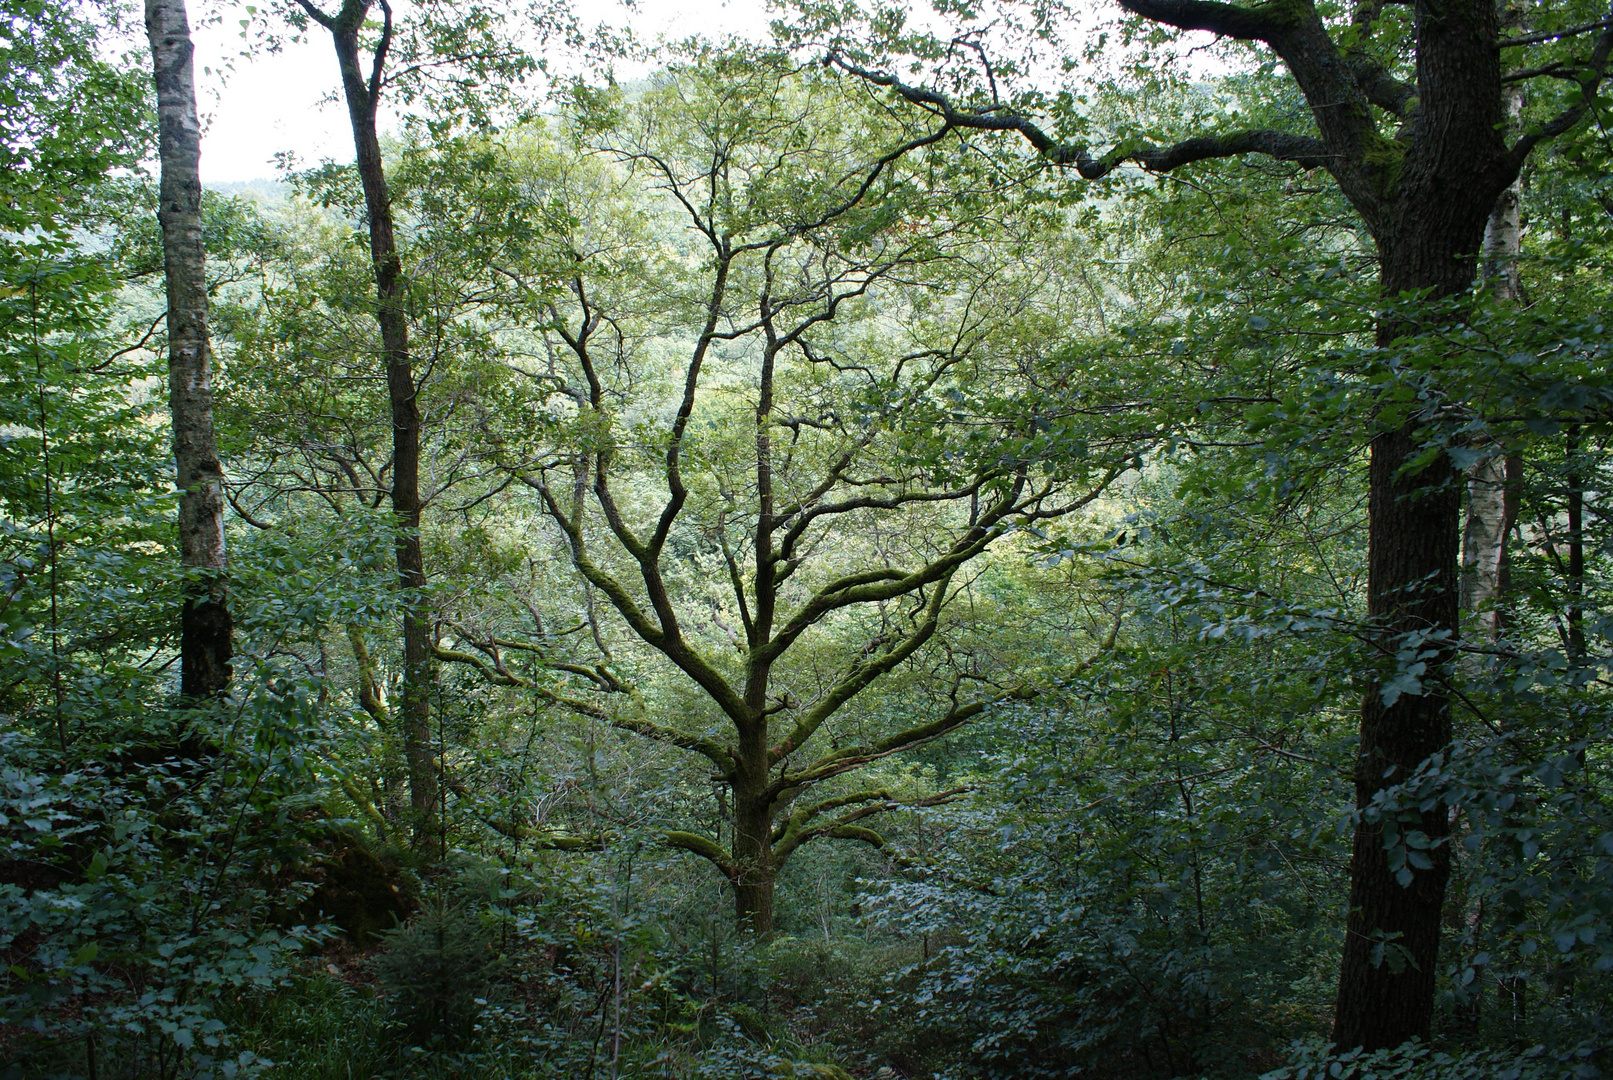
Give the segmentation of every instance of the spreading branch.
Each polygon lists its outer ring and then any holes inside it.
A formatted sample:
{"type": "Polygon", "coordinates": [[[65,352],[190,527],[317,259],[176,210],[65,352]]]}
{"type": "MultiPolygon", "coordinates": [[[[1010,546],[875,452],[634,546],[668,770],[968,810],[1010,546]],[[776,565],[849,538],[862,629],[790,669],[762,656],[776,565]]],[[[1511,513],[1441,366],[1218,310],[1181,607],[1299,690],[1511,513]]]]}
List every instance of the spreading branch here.
{"type": "Polygon", "coordinates": [[[1514,169],[1520,168],[1533,149],[1541,143],[1556,138],[1573,128],[1588,114],[1606,76],[1610,58],[1613,54],[1613,15],[1603,22],[1602,32],[1598,36],[1589,57],[1573,71],[1572,76],[1579,87],[1579,99],[1549,121],[1527,131],[1515,142],[1509,152],[1514,169]]]}
{"type": "Polygon", "coordinates": [[[782,860],[801,845],[823,837],[858,840],[883,848],[885,841],[878,833],[854,823],[895,810],[932,807],[949,803],[973,789],[966,787],[956,787],[929,796],[910,798],[895,798],[885,788],[860,792],[829,799],[792,813],[789,819],[775,831],[773,849],[775,858],[782,860]],[[813,819],[832,809],[855,807],[826,821],[812,824],[813,819]]]}
{"type": "MultiPolygon", "coordinates": [[[[512,671],[499,660],[452,648],[435,643],[432,651],[436,659],[474,668],[491,684],[526,689],[547,703],[630,732],[703,755],[726,774],[734,765],[734,751],[716,740],[653,721],[644,715],[621,714],[598,703],[559,692],[530,677],[512,671]]],[[[633,701],[633,707],[642,714],[645,707],[640,695],[623,689],[633,701]]]]}
{"type": "Polygon", "coordinates": [[[1198,136],[1162,148],[1144,143],[1128,143],[1095,158],[1086,145],[1056,140],[1028,118],[1007,112],[977,112],[957,108],[948,97],[936,91],[904,83],[891,74],[860,67],[831,52],[824,62],[877,86],[884,87],[938,117],[946,129],[1011,132],[1021,135],[1046,160],[1058,166],[1072,166],[1087,180],[1100,179],[1126,163],[1135,163],[1152,172],[1167,172],[1194,162],[1259,153],[1310,168],[1325,167],[1335,156],[1319,139],[1266,129],[1251,130],[1220,136],[1198,136]]]}
{"type": "Polygon", "coordinates": [[[738,872],[733,858],[728,850],[709,838],[682,831],[670,831],[664,835],[664,843],[669,847],[688,851],[707,859],[727,878],[731,881],[735,879],[738,872]]]}

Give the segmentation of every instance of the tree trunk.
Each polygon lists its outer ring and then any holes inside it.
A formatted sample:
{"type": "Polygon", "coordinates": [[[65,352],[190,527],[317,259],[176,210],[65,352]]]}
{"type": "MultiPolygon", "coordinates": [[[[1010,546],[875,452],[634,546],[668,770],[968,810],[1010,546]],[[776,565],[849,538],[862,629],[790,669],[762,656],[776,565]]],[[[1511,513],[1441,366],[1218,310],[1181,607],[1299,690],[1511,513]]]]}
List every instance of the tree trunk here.
{"type": "Polygon", "coordinates": [[[381,744],[381,810],[386,823],[384,839],[389,839],[408,822],[410,815],[406,809],[407,771],[398,736],[382,682],[361,629],[355,625],[349,625],[347,632],[359,678],[358,694],[360,705],[375,723],[381,744]]]}
{"type": "MultiPolygon", "coordinates": [[[[1468,513],[1464,524],[1462,562],[1462,608],[1474,613],[1492,639],[1500,637],[1505,621],[1502,605],[1510,582],[1507,538],[1516,519],[1521,460],[1515,453],[1501,453],[1475,464],[1468,478],[1468,513]]],[[[1482,247],[1484,280],[1498,300],[1514,304],[1520,300],[1521,180],[1515,180],[1496,201],[1487,222],[1482,247]]],[[[1514,86],[1508,94],[1507,109],[1512,128],[1516,128],[1523,108],[1522,87],[1514,86]]]]}
{"type": "MultiPolygon", "coordinates": [[[[1377,233],[1383,295],[1389,302],[1414,291],[1437,303],[1467,291],[1473,283],[1487,221],[1499,193],[1517,176],[1505,145],[1496,12],[1492,0],[1462,0],[1438,5],[1422,0],[1416,4],[1418,108],[1415,139],[1406,153],[1392,212],[1377,233]]],[[[1432,417],[1414,417],[1373,439],[1369,472],[1368,613],[1380,652],[1391,658],[1419,632],[1445,635],[1421,646],[1429,654],[1421,692],[1385,704],[1378,684],[1364,695],[1355,778],[1358,809],[1368,806],[1378,791],[1404,781],[1424,759],[1448,746],[1452,723],[1444,682],[1451,666],[1458,626],[1458,559],[1461,540],[1461,480],[1446,453],[1413,475],[1403,471],[1423,447],[1417,428],[1432,417]]],[[[1420,814],[1416,827],[1431,840],[1428,868],[1413,868],[1410,884],[1402,886],[1388,866],[1380,824],[1358,823],[1352,847],[1350,900],[1332,1038],[1341,1047],[1385,1048],[1430,1035],[1445,891],[1450,869],[1447,809],[1438,805],[1420,814]]],[[[1387,315],[1377,329],[1380,348],[1422,328],[1387,315]]]]}
{"type": "Polygon", "coordinates": [[[741,868],[734,884],[737,921],[740,929],[752,931],[760,941],[771,940],[773,932],[774,897],[776,873],[773,867],[752,864],[741,868]]]}
{"type": "Polygon", "coordinates": [[[1467,479],[1468,510],[1463,533],[1463,569],[1461,606],[1476,615],[1479,623],[1492,639],[1499,637],[1505,628],[1504,598],[1511,582],[1507,538],[1516,519],[1519,482],[1521,478],[1521,460],[1516,454],[1500,453],[1474,466],[1467,479]]]}
{"type": "Polygon", "coordinates": [[[213,418],[208,313],[199,175],[200,133],[193,78],[193,49],[184,0],[147,0],[145,9],[159,110],[160,189],[158,214],[163,236],[169,351],[169,386],[177,485],[180,489],[179,528],[182,565],[195,577],[187,583],[181,623],[181,692],[187,699],[209,699],[225,693],[232,675],[233,629],[227,601],[222,468],[218,458],[213,418]]]}
{"type": "Polygon", "coordinates": [[[1581,435],[1579,425],[1571,425],[1566,434],[1565,445],[1567,493],[1566,502],[1568,534],[1567,541],[1568,555],[1566,572],[1568,600],[1567,613],[1566,651],[1570,664],[1581,665],[1586,657],[1584,626],[1585,589],[1584,500],[1584,483],[1582,478],[1581,435]]]}
{"type": "MultiPolygon", "coordinates": [[[[1517,517],[1522,470],[1521,455],[1503,452],[1481,461],[1470,471],[1467,482],[1468,505],[1463,537],[1462,608],[1474,615],[1478,629],[1492,641],[1499,641],[1506,629],[1506,599],[1510,589],[1509,536],[1517,517]]],[[[1521,176],[1499,196],[1488,219],[1482,246],[1482,280],[1497,301],[1516,305],[1522,297],[1519,260],[1521,252],[1521,176]]],[[[1498,1002],[1520,1019],[1527,989],[1522,976],[1515,972],[1498,979],[1498,1002]]],[[[1523,87],[1515,84],[1507,94],[1507,112],[1510,130],[1518,129],[1523,105],[1523,87]]],[[[1518,920],[1517,906],[1502,898],[1499,918],[1504,924],[1518,920]]],[[[1509,20],[1509,29],[1515,33],[1528,29],[1522,20],[1509,20]]],[[[1474,916],[1475,932],[1482,908],[1474,916]]],[[[1475,1017],[1482,998],[1474,1001],[1475,1017]]]]}
{"type": "Polygon", "coordinates": [[[736,785],[733,848],[734,867],[733,884],[738,928],[742,931],[751,931],[762,941],[770,940],[773,932],[774,892],[778,867],[773,856],[771,837],[774,805],[761,791],[746,790],[743,785],[736,785]]]}
{"type": "Polygon", "coordinates": [[[327,22],[337,53],[355,146],[357,166],[366,202],[370,243],[377,289],[376,319],[380,330],[393,429],[393,446],[391,502],[396,524],[395,555],[403,601],[403,693],[399,712],[409,781],[416,847],[429,846],[437,832],[437,762],[432,751],[429,695],[433,677],[430,630],[425,611],[425,579],[420,539],[421,507],[419,480],[421,422],[409,348],[403,279],[377,131],[380,73],[392,31],[389,11],[371,77],[367,81],[360,66],[358,34],[368,5],[348,2],[337,19],[327,22]]]}
{"type": "MultiPolygon", "coordinates": [[[[1443,843],[1427,852],[1432,868],[1415,871],[1408,888],[1397,881],[1386,858],[1381,825],[1363,821],[1357,826],[1352,847],[1349,910],[1335,1015],[1334,1041],[1342,1047],[1382,1048],[1429,1035],[1449,852],[1443,843]]],[[[1410,423],[1372,441],[1369,489],[1369,617],[1376,623],[1382,647],[1393,655],[1407,632],[1454,629],[1457,615],[1456,560],[1460,497],[1448,457],[1413,476],[1398,475],[1420,446],[1410,423]]],[[[1367,807],[1378,790],[1406,779],[1420,763],[1449,743],[1451,726],[1448,702],[1430,677],[1421,695],[1403,695],[1387,707],[1377,684],[1368,689],[1363,704],[1355,782],[1358,809],[1367,807]]],[[[1436,843],[1448,836],[1448,819],[1443,804],[1421,814],[1417,827],[1436,843]]],[[[1430,676],[1449,663],[1450,647],[1435,644],[1430,676]]]]}
{"type": "MultiPolygon", "coordinates": [[[[1019,131],[1046,157],[1094,180],[1131,161],[1162,172],[1193,162],[1260,152],[1310,168],[1326,167],[1371,231],[1378,254],[1385,311],[1379,318],[1376,343],[1386,349],[1403,336],[1461,318],[1445,305],[1471,288],[1487,220],[1498,197],[1517,179],[1521,161],[1539,141],[1568,131],[1590,114],[1588,103],[1575,104],[1508,147],[1503,101],[1500,26],[1495,0],[1411,0],[1416,68],[1414,85],[1404,85],[1360,47],[1371,38],[1383,4],[1360,3],[1347,42],[1335,41],[1315,4],[1200,2],[1196,0],[1118,0],[1125,10],[1160,24],[1267,44],[1281,57],[1311,109],[1317,136],[1297,139],[1286,131],[1249,130],[1230,137],[1195,136],[1168,147],[1120,148],[1095,158],[1084,144],[1061,143],[1021,116],[962,112],[931,88],[912,87],[831,56],[831,63],[883,85],[963,129],[1019,131]],[[1400,121],[1393,137],[1386,135],[1374,109],[1400,121]]],[[[1445,453],[1410,476],[1405,472],[1429,442],[1439,440],[1436,411],[1396,420],[1372,440],[1369,473],[1369,615],[1376,644],[1385,661],[1421,637],[1427,670],[1419,691],[1385,704],[1379,684],[1370,687],[1363,700],[1355,775],[1358,805],[1363,808],[1449,742],[1451,723],[1445,686],[1457,635],[1461,483],[1445,453]]],[[[1446,814],[1437,809],[1422,814],[1421,831],[1437,844],[1404,889],[1389,872],[1380,825],[1363,820],[1357,826],[1351,862],[1351,895],[1332,1039],[1343,1048],[1384,1048],[1430,1033],[1444,891],[1449,872],[1446,814]]],[[[1582,86],[1587,103],[1600,84],[1613,43],[1612,28],[1599,36],[1582,86]]]]}

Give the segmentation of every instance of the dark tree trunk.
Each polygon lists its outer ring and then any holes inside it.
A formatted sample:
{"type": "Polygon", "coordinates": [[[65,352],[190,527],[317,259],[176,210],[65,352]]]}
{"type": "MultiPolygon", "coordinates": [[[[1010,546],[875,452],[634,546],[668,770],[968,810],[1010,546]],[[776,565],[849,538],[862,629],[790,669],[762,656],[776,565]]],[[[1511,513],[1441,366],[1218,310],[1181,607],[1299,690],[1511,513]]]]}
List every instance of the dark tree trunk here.
{"type": "Polygon", "coordinates": [[[734,883],[737,924],[742,931],[750,931],[763,941],[770,940],[773,933],[774,899],[776,873],[774,867],[757,862],[741,867],[734,883]]]}
{"type": "Polygon", "coordinates": [[[179,533],[182,564],[197,576],[187,585],[181,623],[181,690],[188,699],[209,699],[226,692],[232,674],[233,628],[227,601],[222,467],[218,459],[212,409],[211,366],[199,171],[200,135],[193,76],[193,49],[184,0],[146,0],[146,19],[158,99],[160,178],[158,217],[162,228],[167,301],[170,401],[177,480],[180,490],[179,533]]]}
{"type": "MultiPolygon", "coordinates": [[[[1398,190],[1376,231],[1385,300],[1417,291],[1436,304],[1469,290],[1476,275],[1485,226],[1495,201],[1516,174],[1505,145],[1496,12],[1490,0],[1416,4],[1419,107],[1398,190]]],[[[1428,437],[1416,430],[1434,418],[1421,415],[1373,439],[1369,472],[1368,612],[1381,653],[1393,657],[1418,632],[1446,635],[1423,646],[1432,651],[1421,695],[1403,695],[1386,707],[1378,685],[1369,688],[1363,702],[1355,782],[1358,808],[1367,806],[1378,791],[1403,781],[1427,758],[1447,746],[1451,736],[1450,707],[1443,684],[1452,665],[1458,622],[1462,479],[1445,453],[1414,474],[1405,471],[1428,437]]],[[[1350,903],[1332,1038],[1342,1047],[1382,1048],[1430,1035],[1445,891],[1450,869],[1448,811],[1441,805],[1421,814],[1416,827],[1437,845],[1426,851],[1431,867],[1413,869],[1410,884],[1402,887],[1388,867],[1381,825],[1359,823],[1352,846],[1350,903]]],[[[1390,315],[1378,327],[1378,344],[1387,348],[1403,335],[1427,328],[1390,315]]]]}
{"type": "Polygon", "coordinates": [[[438,765],[432,751],[429,695],[433,679],[430,629],[424,606],[425,577],[419,532],[422,505],[419,486],[421,421],[410,353],[404,298],[406,286],[396,245],[394,224],[377,131],[381,79],[392,34],[391,8],[382,3],[385,20],[368,79],[360,63],[359,32],[369,8],[368,0],[348,0],[334,18],[303,3],[303,7],[331,33],[339,63],[368,217],[369,237],[377,289],[376,317],[380,332],[392,421],[393,441],[391,502],[396,524],[395,556],[403,602],[404,679],[399,719],[403,735],[416,846],[428,846],[437,834],[438,765]]]}
{"type": "MultiPolygon", "coordinates": [[[[1449,850],[1442,844],[1426,852],[1433,868],[1414,871],[1409,888],[1398,883],[1385,856],[1382,827],[1362,822],[1353,839],[1349,912],[1335,1017],[1334,1040],[1342,1046],[1392,1046],[1430,1031],[1444,892],[1449,874],[1449,850]]],[[[1371,448],[1369,511],[1371,525],[1369,551],[1370,615],[1377,625],[1383,648],[1393,654],[1406,633],[1454,628],[1457,614],[1455,583],[1461,488],[1446,456],[1415,476],[1396,475],[1421,446],[1408,425],[1376,437],[1371,448]]],[[[1366,807],[1380,789],[1406,779],[1422,761],[1448,744],[1452,725],[1445,695],[1427,682],[1421,695],[1403,695],[1387,707],[1376,684],[1368,690],[1363,705],[1355,779],[1357,807],[1366,807]]],[[[1437,843],[1448,835],[1448,818],[1442,804],[1422,814],[1416,827],[1437,843]]],[[[1439,645],[1431,676],[1449,661],[1450,648],[1439,645]]]]}
{"type": "Polygon", "coordinates": [[[743,779],[734,785],[734,834],[732,847],[733,863],[732,877],[738,926],[741,931],[750,931],[763,940],[771,939],[773,931],[774,892],[779,862],[775,857],[772,839],[776,797],[765,792],[767,773],[766,745],[762,739],[742,740],[741,747],[754,743],[760,762],[753,762],[751,771],[761,778],[759,783],[748,783],[743,779]]]}
{"type": "MultiPolygon", "coordinates": [[[[1094,180],[1131,161],[1161,172],[1195,162],[1258,153],[1329,172],[1373,234],[1387,310],[1378,327],[1379,346],[1461,316],[1444,305],[1471,288],[1487,219],[1532,148],[1582,123],[1613,54],[1613,28],[1604,29],[1576,69],[1582,99],[1507,146],[1499,16],[1493,0],[1412,0],[1416,73],[1410,86],[1377,63],[1367,49],[1385,4],[1361,0],[1341,45],[1312,1],[1237,4],[1210,0],[1118,0],[1125,10],[1156,23],[1267,44],[1283,61],[1310,108],[1316,135],[1257,129],[1226,135],[1199,135],[1166,147],[1122,147],[1096,158],[1085,144],[1060,142],[1021,115],[961,111],[932,88],[911,86],[830,55],[828,63],[892,89],[957,129],[1019,132],[1047,158],[1094,180]],[[1392,138],[1383,133],[1381,115],[1401,125],[1392,138]]],[[[1358,804],[1364,806],[1449,741],[1451,725],[1445,683],[1457,635],[1460,485],[1446,454],[1411,476],[1405,471],[1431,437],[1434,415],[1414,415],[1373,438],[1369,474],[1369,611],[1380,650],[1392,658],[1412,633],[1437,634],[1422,691],[1386,706],[1376,685],[1364,697],[1356,778],[1358,804]]],[[[1342,1047],[1383,1048],[1429,1033],[1449,853],[1440,846],[1404,889],[1389,874],[1380,827],[1363,821],[1353,842],[1351,897],[1333,1036],[1342,1047]],[[1401,964],[1381,963],[1385,939],[1401,964]]],[[[1423,814],[1422,831],[1438,841],[1449,829],[1441,813],[1423,814]]]]}

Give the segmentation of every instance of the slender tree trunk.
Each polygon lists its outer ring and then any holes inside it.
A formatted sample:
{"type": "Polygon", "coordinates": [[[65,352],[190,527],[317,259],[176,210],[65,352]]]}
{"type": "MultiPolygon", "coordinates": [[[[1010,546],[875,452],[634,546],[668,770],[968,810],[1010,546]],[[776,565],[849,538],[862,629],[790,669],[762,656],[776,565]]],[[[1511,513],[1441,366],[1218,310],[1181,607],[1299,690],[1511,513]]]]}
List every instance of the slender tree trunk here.
{"type": "Polygon", "coordinates": [[[1510,558],[1507,541],[1517,518],[1522,469],[1521,456],[1505,451],[1474,466],[1467,478],[1468,511],[1463,530],[1463,569],[1461,607],[1477,616],[1479,624],[1492,639],[1500,638],[1507,622],[1505,605],[1510,583],[1510,558]]]}
{"type": "Polygon", "coordinates": [[[381,808],[386,824],[386,839],[392,839],[400,824],[408,822],[409,814],[406,809],[407,775],[404,756],[401,752],[398,735],[382,683],[362,631],[355,625],[349,625],[348,636],[359,676],[359,703],[376,724],[381,744],[381,808]]]}
{"type": "Polygon", "coordinates": [[[383,4],[386,18],[371,75],[366,79],[360,63],[359,33],[369,4],[348,0],[336,18],[315,16],[330,30],[338,59],[355,146],[357,166],[366,202],[371,251],[377,288],[376,318],[380,330],[393,429],[393,476],[391,499],[396,528],[395,555],[403,601],[404,686],[399,716],[404,742],[416,847],[430,846],[437,831],[438,790],[437,763],[431,747],[430,690],[434,676],[424,593],[426,583],[419,532],[422,506],[419,486],[421,421],[410,353],[404,299],[405,289],[377,130],[381,72],[391,37],[391,14],[383,4]]]}
{"type": "MultiPolygon", "coordinates": [[[[1506,602],[1510,588],[1509,536],[1517,518],[1522,469],[1521,455],[1505,451],[1480,462],[1470,471],[1467,482],[1468,505],[1463,538],[1462,608],[1474,614],[1477,628],[1492,641],[1499,641],[1507,626],[1506,602]]],[[[1498,198],[1488,219],[1482,247],[1482,280],[1497,301],[1516,305],[1521,297],[1520,259],[1521,249],[1521,175],[1498,198]]],[[[1504,1009],[1510,1004],[1516,1012],[1527,993],[1523,977],[1513,973],[1498,980],[1498,997],[1504,1009]]],[[[1507,93],[1506,105],[1510,131],[1517,131],[1523,107],[1523,87],[1515,84],[1507,93]]],[[[1516,906],[1502,900],[1499,917],[1503,923],[1517,920],[1516,906]]],[[[1509,22],[1509,29],[1515,33],[1527,28],[1520,19],[1509,22]]],[[[1482,913],[1482,903],[1474,918],[1475,933],[1482,913]]]]}
{"type": "MultiPolygon", "coordinates": [[[[1499,453],[1480,462],[1471,471],[1467,480],[1468,510],[1464,524],[1463,545],[1462,607],[1473,613],[1492,639],[1500,637],[1505,625],[1504,604],[1510,581],[1507,539],[1516,520],[1521,460],[1515,453],[1499,453]]],[[[1498,301],[1517,304],[1521,294],[1519,259],[1521,250],[1521,178],[1513,182],[1497,200],[1488,219],[1482,247],[1483,279],[1498,301]]],[[[1508,94],[1507,111],[1512,128],[1516,129],[1523,108],[1522,86],[1514,86],[1508,94]]]]}
{"type": "Polygon", "coordinates": [[[158,101],[160,181],[158,214],[163,236],[169,348],[169,390],[177,480],[180,489],[179,528],[182,564],[197,577],[187,585],[181,624],[181,686],[184,697],[205,700],[226,692],[232,673],[233,631],[227,596],[222,467],[218,459],[212,407],[211,366],[199,171],[200,133],[193,74],[193,49],[184,0],[146,0],[145,10],[158,101]]]}

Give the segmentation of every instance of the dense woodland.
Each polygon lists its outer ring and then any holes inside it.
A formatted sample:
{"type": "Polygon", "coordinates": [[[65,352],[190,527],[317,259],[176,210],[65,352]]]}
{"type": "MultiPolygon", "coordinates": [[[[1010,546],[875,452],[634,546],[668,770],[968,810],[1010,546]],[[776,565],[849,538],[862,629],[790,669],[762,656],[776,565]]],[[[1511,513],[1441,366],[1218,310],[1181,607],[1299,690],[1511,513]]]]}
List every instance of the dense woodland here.
{"type": "Polygon", "coordinates": [[[805,0],[777,8],[772,40],[647,41],[563,3],[268,0],[240,10],[165,0],[0,0],[0,1075],[19,1078],[1255,1078],[1594,1078],[1613,1068],[1613,539],[1609,298],[1613,291],[1613,13],[1598,0],[1013,0],[919,8],[805,0]],[[328,44],[331,99],[351,123],[353,155],[209,190],[190,26],[240,22],[239,67],[303,37],[328,44]]]}

